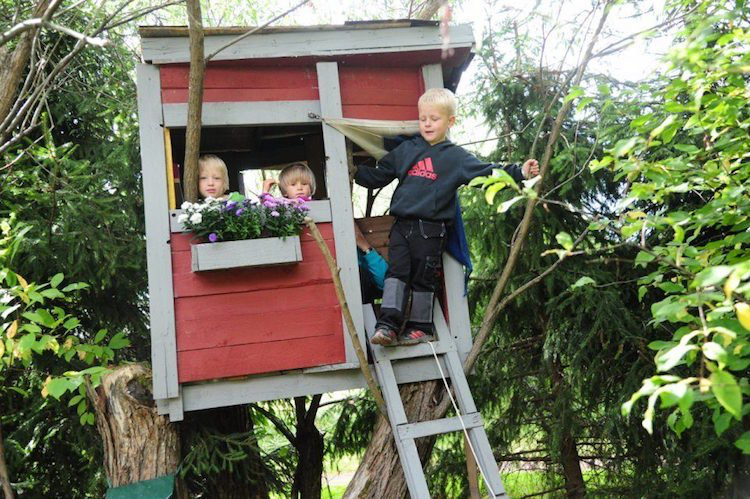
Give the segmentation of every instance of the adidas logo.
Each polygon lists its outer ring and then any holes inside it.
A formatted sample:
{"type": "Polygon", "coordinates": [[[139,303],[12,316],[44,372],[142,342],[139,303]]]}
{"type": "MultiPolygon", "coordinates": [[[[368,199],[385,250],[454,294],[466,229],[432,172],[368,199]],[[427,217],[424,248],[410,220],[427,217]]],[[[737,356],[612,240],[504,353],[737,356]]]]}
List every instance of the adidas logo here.
{"type": "Polygon", "coordinates": [[[436,180],[438,176],[434,172],[432,162],[430,157],[421,160],[410,168],[406,175],[413,176],[417,176],[425,178],[432,180],[436,180]]]}

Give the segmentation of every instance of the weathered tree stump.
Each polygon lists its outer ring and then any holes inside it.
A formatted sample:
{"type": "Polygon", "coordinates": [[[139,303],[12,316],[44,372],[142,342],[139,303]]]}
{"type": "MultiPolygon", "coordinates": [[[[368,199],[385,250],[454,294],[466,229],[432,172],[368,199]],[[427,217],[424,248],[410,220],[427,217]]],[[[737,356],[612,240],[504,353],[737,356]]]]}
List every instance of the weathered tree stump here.
{"type": "Polygon", "coordinates": [[[180,442],[177,427],[169,422],[168,418],[158,414],[151,391],[151,370],[143,364],[129,364],[116,367],[102,378],[102,384],[95,389],[87,387],[88,396],[95,410],[97,428],[102,438],[105,472],[112,488],[175,473],[180,460],[180,442]]]}

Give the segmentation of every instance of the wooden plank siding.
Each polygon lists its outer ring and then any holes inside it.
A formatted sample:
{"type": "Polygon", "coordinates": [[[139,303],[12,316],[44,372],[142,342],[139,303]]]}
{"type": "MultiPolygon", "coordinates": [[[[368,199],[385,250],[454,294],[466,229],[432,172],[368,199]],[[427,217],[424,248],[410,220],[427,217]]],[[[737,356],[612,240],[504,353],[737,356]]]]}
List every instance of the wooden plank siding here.
{"type": "MultiPolygon", "coordinates": [[[[317,74],[314,66],[291,66],[287,67],[251,65],[240,61],[207,65],[205,76],[203,102],[289,101],[318,99],[317,82],[317,74]]],[[[187,101],[189,65],[182,64],[160,66],[163,103],[183,103],[187,101]]]]}
{"type": "MultiPolygon", "coordinates": [[[[314,101],[319,100],[319,88],[315,66],[261,66],[243,61],[234,61],[211,64],[207,67],[204,86],[204,103],[231,102],[245,102],[314,101]]],[[[339,70],[343,116],[349,118],[396,120],[413,120],[418,118],[416,103],[424,88],[422,73],[418,66],[399,67],[342,65],[339,70]]],[[[171,64],[160,67],[162,100],[165,105],[187,103],[189,66],[185,64],[171,64]]]]}
{"type": "MultiPolygon", "coordinates": [[[[306,229],[300,236],[303,258],[301,263],[273,267],[236,269],[196,273],[191,271],[190,233],[172,233],[171,238],[179,377],[180,383],[271,372],[340,363],[346,361],[340,309],[330,275],[319,249],[306,229]]],[[[335,251],[332,224],[318,225],[331,251],[335,251]]]]}
{"type": "Polygon", "coordinates": [[[424,90],[424,85],[420,67],[357,66],[341,65],[339,71],[343,116],[349,118],[392,120],[413,120],[418,119],[417,100],[424,90]]]}

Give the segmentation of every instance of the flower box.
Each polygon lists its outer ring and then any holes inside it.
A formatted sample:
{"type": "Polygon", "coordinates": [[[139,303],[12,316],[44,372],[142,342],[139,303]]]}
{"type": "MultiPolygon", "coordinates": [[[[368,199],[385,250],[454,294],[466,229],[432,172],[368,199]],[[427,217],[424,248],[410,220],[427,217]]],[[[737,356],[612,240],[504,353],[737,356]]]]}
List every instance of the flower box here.
{"type": "Polygon", "coordinates": [[[302,260],[302,254],[299,236],[289,236],[285,238],[275,237],[233,241],[195,244],[191,246],[192,256],[192,268],[194,272],[254,266],[264,266],[298,262],[302,260]]]}

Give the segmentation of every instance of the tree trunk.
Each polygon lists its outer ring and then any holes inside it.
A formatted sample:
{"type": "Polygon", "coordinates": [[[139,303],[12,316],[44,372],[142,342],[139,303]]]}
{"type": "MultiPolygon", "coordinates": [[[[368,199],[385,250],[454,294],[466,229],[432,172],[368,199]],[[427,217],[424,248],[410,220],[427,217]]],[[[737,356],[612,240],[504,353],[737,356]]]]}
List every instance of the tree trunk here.
{"type": "MultiPolygon", "coordinates": [[[[15,47],[11,53],[8,52],[8,44],[0,48],[0,84],[0,122],[6,118],[15,100],[16,93],[23,77],[31,55],[32,42],[40,28],[36,27],[21,34],[15,47]]],[[[33,11],[33,17],[40,17],[48,8],[50,0],[39,0],[33,11]]]]}
{"type": "Polygon", "coordinates": [[[552,387],[554,395],[558,400],[554,405],[554,419],[557,423],[560,433],[559,445],[560,463],[562,465],[567,497],[572,498],[585,498],[585,484],[580,466],[580,458],[578,454],[576,442],[572,432],[569,400],[570,398],[565,386],[564,373],[559,361],[555,360],[551,362],[552,387]]]}
{"type": "MultiPolygon", "coordinates": [[[[246,449],[247,455],[244,463],[236,463],[234,471],[224,470],[207,478],[205,484],[207,497],[222,499],[268,499],[268,491],[265,479],[265,469],[259,452],[256,447],[255,451],[246,449]],[[242,465],[244,473],[239,471],[242,465]]],[[[254,433],[254,425],[247,406],[243,405],[217,408],[187,413],[186,418],[182,425],[185,436],[192,429],[204,429],[209,428],[219,434],[246,433],[254,433]]]]}
{"type": "MultiPolygon", "coordinates": [[[[384,498],[395,499],[408,497],[408,490],[390,426],[382,416],[378,418],[371,441],[355,474],[345,492],[343,498],[368,498],[377,499],[384,498]]],[[[409,422],[416,422],[435,418],[436,409],[444,392],[441,384],[435,381],[403,385],[399,390],[409,422]]],[[[423,465],[430,455],[435,442],[435,437],[428,437],[417,440],[418,452],[423,465]]]]}
{"type": "Polygon", "coordinates": [[[3,441],[2,432],[2,428],[0,425],[0,484],[4,493],[5,499],[14,499],[14,493],[11,487],[9,474],[5,458],[3,441]]]}
{"type": "Polygon", "coordinates": [[[185,198],[192,203],[198,200],[198,183],[199,169],[198,162],[200,150],[203,90],[203,83],[205,71],[204,48],[204,37],[200,4],[199,0],[187,0],[187,8],[189,32],[190,62],[188,98],[188,111],[186,131],[184,186],[185,198]]]}
{"type": "Polygon", "coordinates": [[[88,386],[87,391],[96,414],[96,425],[103,442],[105,473],[112,488],[175,473],[180,460],[180,446],[177,428],[169,422],[167,417],[158,415],[151,391],[151,371],[142,364],[130,364],[117,367],[103,377],[101,385],[95,389],[88,386]]]}
{"type": "Polygon", "coordinates": [[[294,444],[298,454],[298,464],[296,469],[292,491],[292,497],[298,497],[302,499],[320,499],[321,495],[324,451],[324,442],[323,437],[315,425],[315,418],[319,405],[320,395],[315,395],[312,400],[309,409],[305,410],[306,397],[296,397],[295,402],[297,414],[296,434],[294,444]]]}

